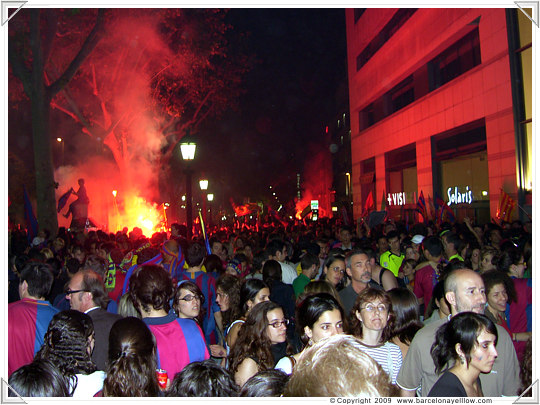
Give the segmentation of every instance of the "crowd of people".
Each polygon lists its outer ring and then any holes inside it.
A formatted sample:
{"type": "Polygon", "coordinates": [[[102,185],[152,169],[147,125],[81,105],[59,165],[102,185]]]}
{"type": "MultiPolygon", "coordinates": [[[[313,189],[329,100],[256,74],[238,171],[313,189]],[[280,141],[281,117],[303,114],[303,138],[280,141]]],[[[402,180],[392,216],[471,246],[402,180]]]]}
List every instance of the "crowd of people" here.
{"type": "Polygon", "coordinates": [[[334,219],[321,218],[317,221],[212,229],[207,242],[200,235],[187,240],[185,226],[174,222],[169,232],[158,232],[146,237],[139,228],[117,232],[60,230],[53,238],[45,229],[30,241],[24,229],[9,232],[8,341],[8,367],[10,395],[26,396],[118,397],[341,396],[519,396],[531,385],[532,315],[532,263],[530,223],[475,224],[466,217],[462,223],[396,223],[390,219],[370,229],[362,219],[352,228],[334,219]]]}

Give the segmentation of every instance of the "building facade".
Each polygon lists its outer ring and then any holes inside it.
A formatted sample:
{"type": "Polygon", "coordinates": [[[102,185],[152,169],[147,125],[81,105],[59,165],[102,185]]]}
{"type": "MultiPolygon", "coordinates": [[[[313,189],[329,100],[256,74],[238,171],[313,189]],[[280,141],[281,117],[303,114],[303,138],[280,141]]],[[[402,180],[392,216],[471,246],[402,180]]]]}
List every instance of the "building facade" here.
{"type": "Polygon", "coordinates": [[[468,215],[483,224],[496,216],[501,190],[509,194],[521,207],[514,210],[513,219],[523,218],[524,212],[531,209],[532,175],[532,120],[531,116],[532,66],[532,21],[519,9],[412,9],[346,9],[351,138],[352,188],[355,219],[361,216],[366,199],[373,198],[377,210],[383,208],[395,219],[416,220],[416,202],[420,192],[424,196],[430,212],[430,202],[445,200],[459,220],[468,215]]]}

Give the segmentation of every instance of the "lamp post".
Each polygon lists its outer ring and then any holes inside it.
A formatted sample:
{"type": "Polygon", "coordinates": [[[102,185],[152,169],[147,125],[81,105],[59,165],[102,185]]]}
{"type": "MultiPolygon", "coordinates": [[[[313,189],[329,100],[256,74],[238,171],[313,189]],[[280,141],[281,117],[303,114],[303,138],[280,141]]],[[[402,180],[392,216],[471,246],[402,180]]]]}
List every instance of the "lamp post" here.
{"type": "Polygon", "coordinates": [[[200,188],[203,193],[202,203],[203,207],[203,214],[202,216],[205,223],[206,226],[206,218],[207,220],[206,213],[206,192],[208,188],[208,183],[209,183],[207,179],[201,179],[199,182],[200,188]]]}
{"type": "Polygon", "coordinates": [[[195,155],[196,145],[194,142],[185,142],[180,144],[181,152],[183,160],[186,162],[185,174],[186,176],[186,217],[187,237],[188,241],[191,241],[193,220],[192,215],[192,195],[191,180],[192,172],[190,166],[190,162],[194,159],[195,155]]]}
{"type": "Polygon", "coordinates": [[[65,165],[64,164],[64,139],[60,137],[58,137],[56,138],[57,142],[61,144],[61,166],[65,165]]]}
{"type": "Polygon", "coordinates": [[[212,221],[211,203],[214,199],[214,195],[213,193],[209,193],[208,195],[207,193],[207,199],[209,203],[209,210],[208,210],[210,214],[210,219],[209,226],[212,221]]]}

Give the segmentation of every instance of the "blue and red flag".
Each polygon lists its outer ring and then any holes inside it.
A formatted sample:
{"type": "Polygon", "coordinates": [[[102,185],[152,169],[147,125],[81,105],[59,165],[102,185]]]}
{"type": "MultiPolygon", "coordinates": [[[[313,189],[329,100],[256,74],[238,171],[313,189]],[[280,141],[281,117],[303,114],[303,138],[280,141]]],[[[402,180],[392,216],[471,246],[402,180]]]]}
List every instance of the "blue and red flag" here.
{"type": "Polygon", "coordinates": [[[37,236],[38,230],[38,223],[33,211],[33,209],[28,195],[27,190],[25,185],[23,185],[24,195],[24,206],[25,218],[27,230],[27,235],[29,243],[31,243],[33,239],[37,236]]]}
{"type": "Polygon", "coordinates": [[[436,209],[440,209],[440,211],[438,217],[438,222],[441,223],[445,221],[446,220],[453,223],[456,219],[453,211],[443,199],[436,193],[435,194],[435,205],[436,209]]]}
{"type": "Polygon", "coordinates": [[[421,190],[419,197],[418,196],[416,211],[420,213],[421,214],[423,218],[423,222],[427,222],[428,221],[427,210],[425,199],[423,195],[423,191],[421,190]]]}
{"type": "Polygon", "coordinates": [[[59,198],[58,202],[57,211],[58,213],[63,209],[67,202],[69,198],[72,193],[72,189],[71,188],[59,198]]]}
{"type": "Polygon", "coordinates": [[[199,212],[199,217],[201,228],[202,233],[204,238],[205,245],[208,255],[212,254],[211,252],[211,248],[209,242],[208,235],[205,226],[201,211],[200,209],[199,212]]]}

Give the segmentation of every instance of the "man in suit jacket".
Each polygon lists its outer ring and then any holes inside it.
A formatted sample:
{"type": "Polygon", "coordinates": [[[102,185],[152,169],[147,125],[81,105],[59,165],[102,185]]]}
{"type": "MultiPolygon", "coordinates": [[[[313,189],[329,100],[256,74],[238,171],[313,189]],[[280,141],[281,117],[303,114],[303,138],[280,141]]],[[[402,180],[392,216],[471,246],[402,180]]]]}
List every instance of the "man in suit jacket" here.
{"type": "Polygon", "coordinates": [[[98,370],[105,370],[108,356],[108,350],[109,334],[113,324],[122,317],[119,315],[108,312],[106,310],[109,299],[104,284],[103,277],[93,270],[89,269],[85,269],[76,273],[69,282],[66,294],[66,299],[69,300],[71,308],[87,314],[91,317],[94,324],[95,338],[94,349],[92,355],[92,359],[96,364],[98,370]]]}

